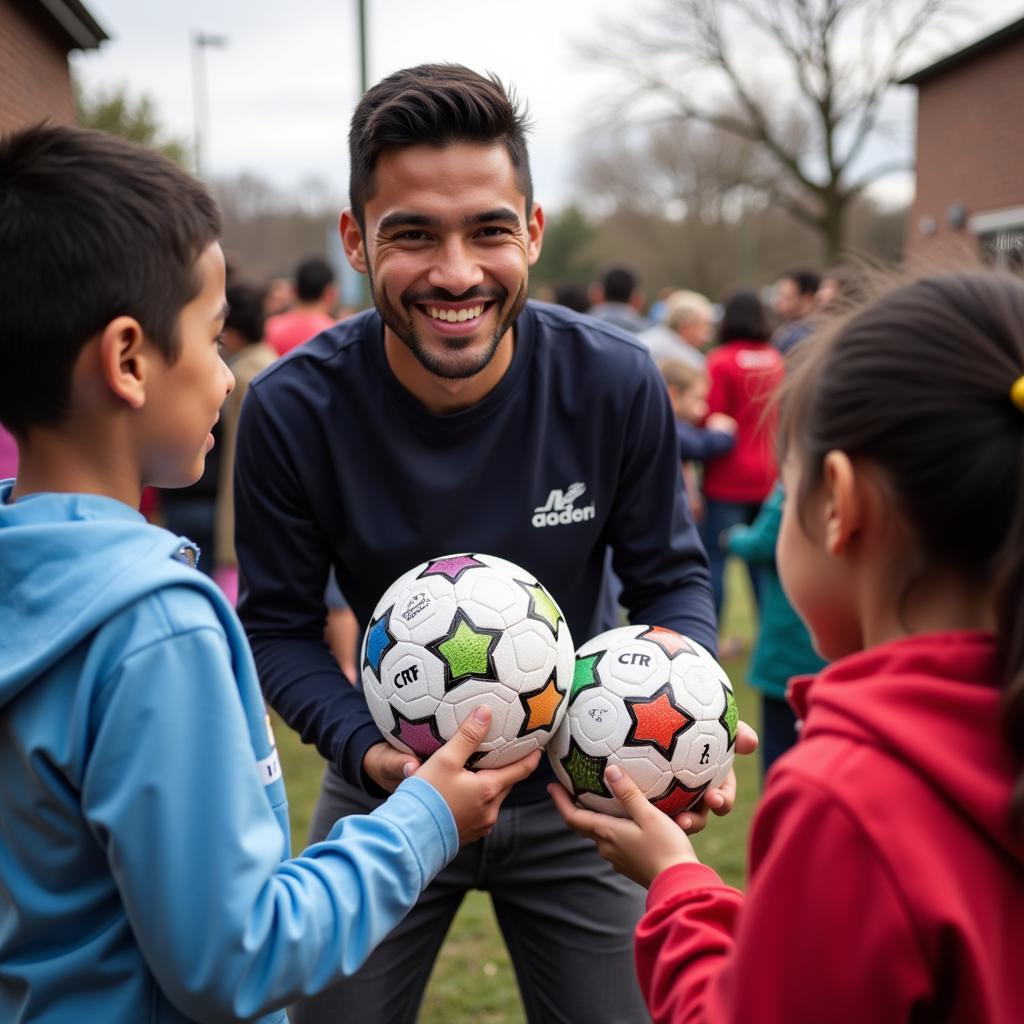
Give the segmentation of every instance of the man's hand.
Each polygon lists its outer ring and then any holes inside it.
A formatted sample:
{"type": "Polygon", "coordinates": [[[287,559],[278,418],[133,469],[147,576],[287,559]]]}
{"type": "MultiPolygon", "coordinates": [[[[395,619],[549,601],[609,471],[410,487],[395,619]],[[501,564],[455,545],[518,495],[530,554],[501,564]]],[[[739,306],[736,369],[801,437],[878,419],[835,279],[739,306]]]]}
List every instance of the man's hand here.
{"type": "Polygon", "coordinates": [[[439,791],[451,810],[458,830],[460,845],[470,842],[490,833],[496,821],[500,807],[512,786],[528,777],[538,765],[541,755],[539,750],[501,768],[470,771],[465,768],[466,762],[485,739],[491,719],[491,711],[485,706],[480,706],[463,721],[457,733],[419,768],[415,775],[430,783],[439,791]]]}
{"type": "MultiPolygon", "coordinates": [[[[736,779],[734,771],[730,768],[728,775],[719,786],[706,792],[703,799],[697,808],[678,814],[675,819],[679,827],[691,835],[701,831],[707,824],[709,813],[723,816],[729,813],[734,805],[736,794],[736,779]]],[[[756,732],[745,722],[739,721],[737,725],[737,736],[735,746],[735,753],[742,756],[752,754],[758,747],[758,738],[756,732]]]]}
{"type": "Polygon", "coordinates": [[[401,751],[382,741],[371,746],[364,756],[362,767],[366,775],[375,783],[387,792],[393,792],[408,774],[412,774],[421,763],[415,756],[401,751]],[[405,765],[411,766],[406,770],[405,765]]]}
{"type": "Polygon", "coordinates": [[[652,805],[623,770],[614,765],[605,770],[605,782],[629,814],[629,820],[576,807],[565,789],[555,783],[547,788],[565,822],[579,834],[594,841],[599,854],[611,863],[616,871],[632,879],[647,888],[662,870],[677,863],[694,862],[698,859],[688,838],[675,822],[652,805]]]}

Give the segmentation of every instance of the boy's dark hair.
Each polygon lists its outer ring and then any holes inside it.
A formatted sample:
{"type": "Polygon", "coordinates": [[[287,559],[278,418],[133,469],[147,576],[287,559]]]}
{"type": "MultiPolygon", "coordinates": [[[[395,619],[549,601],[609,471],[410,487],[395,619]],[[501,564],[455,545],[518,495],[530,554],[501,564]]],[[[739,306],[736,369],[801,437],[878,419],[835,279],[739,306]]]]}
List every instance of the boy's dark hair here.
{"type": "Polygon", "coordinates": [[[616,264],[605,269],[601,279],[601,285],[604,301],[609,302],[628,303],[637,288],[638,282],[637,276],[630,268],[616,264]]]}
{"type": "Polygon", "coordinates": [[[334,271],[324,259],[317,257],[313,257],[305,260],[297,267],[295,275],[295,285],[297,298],[303,302],[314,302],[321,299],[327,287],[334,283],[335,277],[334,271]]]}
{"type": "Polygon", "coordinates": [[[225,329],[234,329],[250,344],[256,344],[263,340],[266,315],[264,308],[266,288],[248,282],[236,280],[226,287],[226,298],[228,305],[228,312],[224,325],[225,329]]]}
{"type": "Polygon", "coordinates": [[[763,303],[755,292],[743,290],[734,293],[724,302],[722,319],[719,325],[719,342],[723,344],[735,340],[767,341],[770,334],[767,316],[763,303]]]}
{"type": "Polygon", "coordinates": [[[179,351],[178,319],[182,308],[196,297],[202,287],[195,268],[197,258],[221,233],[218,208],[204,186],[156,152],[100,132],[40,124],[0,139],[0,420],[13,434],[22,435],[32,426],[57,424],[69,410],[71,372],[83,346],[114,319],[123,314],[137,319],[149,340],[173,363],[179,351]]]}
{"type": "Polygon", "coordinates": [[[507,90],[497,76],[485,77],[459,64],[430,64],[398,71],[378,83],[363,96],[352,118],[349,136],[350,164],[350,205],[359,224],[365,230],[365,206],[374,193],[374,171],[378,158],[385,151],[419,145],[442,147],[458,142],[503,143],[511,160],[519,189],[525,197],[527,217],[532,209],[533,189],[525,137],[530,125],[512,89],[507,90]]]}
{"type": "Polygon", "coordinates": [[[807,268],[798,268],[787,271],[780,275],[780,280],[792,280],[795,284],[800,295],[805,296],[812,296],[816,294],[820,285],[821,276],[817,271],[807,268]]]}
{"type": "Polygon", "coordinates": [[[779,443],[802,466],[798,510],[820,484],[824,457],[832,449],[872,462],[884,470],[899,507],[917,537],[918,570],[906,581],[905,598],[931,567],[951,568],[966,580],[995,588],[998,650],[1004,690],[1004,735],[1020,771],[1014,793],[1014,815],[1018,827],[1024,825],[1024,412],[1011,401],[1010,388],[1024,373],[1024,283],[1008,276],[978,271],[924,278],[891,290],[797,351],[783,391],[779,443]]]}

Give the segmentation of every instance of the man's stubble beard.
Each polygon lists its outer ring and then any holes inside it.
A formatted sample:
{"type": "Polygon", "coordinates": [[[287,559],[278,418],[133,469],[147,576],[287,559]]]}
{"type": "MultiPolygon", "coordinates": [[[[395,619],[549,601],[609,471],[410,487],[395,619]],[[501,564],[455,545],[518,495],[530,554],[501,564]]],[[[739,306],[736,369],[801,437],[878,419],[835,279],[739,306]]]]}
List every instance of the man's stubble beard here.
{"type": "MultiPolygon", "coordinates": [[[[372,273],[367,267],[367,274],[372,301],[385,324],[403,343],[427,372],[439,378],[449,380],[467,379],[481,373],[492,360],[501,341],[525,306],[527,298],[527,283],[524,278],[519,290],[495,329],[485,351],[473,362],[453,363],[439,357],[422,343],[411,316],[403,316],[403,311],[395,307],[384,294],[377,292],[372,273]]],[[[464,338],[446,338],[446,352],[457,355],[476,340],[468,336],[464,338]]],[[[501,299],[493,298],[498,303],[507,301],[507,291],[501,299]]]]}

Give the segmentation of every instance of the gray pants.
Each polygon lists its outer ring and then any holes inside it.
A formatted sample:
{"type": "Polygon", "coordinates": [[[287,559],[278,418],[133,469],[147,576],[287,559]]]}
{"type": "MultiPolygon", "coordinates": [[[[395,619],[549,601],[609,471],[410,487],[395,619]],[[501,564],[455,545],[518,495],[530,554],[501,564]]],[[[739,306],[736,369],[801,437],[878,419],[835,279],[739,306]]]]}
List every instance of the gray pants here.
{"type": "MultiPolygon", "coordinates": [[[[529,1024],[640,1024],[649,1020],[635,977],[633,962],[633,930],[644,910],[645,891],[616,873],[597,854],[592,843],[569,830],[547,798],[538,803],[503,808],[490,836],[464,847],[426,890],[409,915],[392,931],[357,973],[291,1010],[292,1024],[414,1024],[437,953],[465,893],[473,888],[490,892],[495,912],[514,966],[529,1024]]],[[[311,828],[311,841],[321,841],[340,816],[371,811],[380,802],[345,782],[328,766],[311,828]]]]}

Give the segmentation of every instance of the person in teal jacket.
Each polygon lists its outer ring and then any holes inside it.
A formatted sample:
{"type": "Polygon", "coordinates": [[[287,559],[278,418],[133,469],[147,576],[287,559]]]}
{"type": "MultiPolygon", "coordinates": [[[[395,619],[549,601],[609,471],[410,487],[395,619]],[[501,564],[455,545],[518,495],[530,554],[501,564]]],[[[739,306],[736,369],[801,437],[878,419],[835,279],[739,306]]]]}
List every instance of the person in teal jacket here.
{"type": "Polygon", "coordinates": [[[826,663],[813,649],[808,631],[788,600],[780,582],[775,562],[775,547],[781,523],[784,495],[782,485],[778,481],[751,525],[735,527],[727,533],[727,552],[741,558],[760,573],[761,595],[759,632],[749,668],[751,684],[762,693],[762,726],[759,732],[763,773],[767,773],[773,762],[797,740],[797,719],[786,699],[787,684],[791,677],[818,672],[826,663]]]}
{"type": "Polygon", "coordinates": [[[42,126],[0,140],[0,420],[19,441],[18,479],[0,482],[0,1020],[8,1024],[180,1024],[190,1021],[286,1020],[283,1006],[356,970],[464,842],[488,833],[507,789],[533,771],[537,755],[493,771],[468,772],[464,763],[486,735],[489,713],[474,712],[454,737],[371,814],[339,821],[326,838],[292,859],[283,779],[250,651],[234,611],[210,579],[197,571],[195,545],[145,521],[137,507],[143,485],[180,486],[200,476],[218,411],[234,382],[219,356],[218,336],[226,313],[217,209],[203,187],[158,154],[97,132],[42,126]]]}

